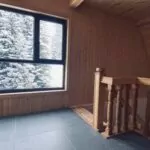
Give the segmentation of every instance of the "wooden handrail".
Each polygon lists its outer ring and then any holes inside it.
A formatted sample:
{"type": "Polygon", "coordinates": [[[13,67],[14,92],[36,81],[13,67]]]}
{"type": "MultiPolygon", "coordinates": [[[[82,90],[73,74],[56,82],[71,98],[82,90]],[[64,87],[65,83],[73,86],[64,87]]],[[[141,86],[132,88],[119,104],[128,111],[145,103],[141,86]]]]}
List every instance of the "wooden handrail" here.
{"type": "Polygon", "coordinates": [[[138,77],[137,78],[137,84],[148,86],[150,86],[150,78],[138,77]]]}
{"type": "Polygon", "coordinates": [[[150,86],[150,78],[140,77],[113,77],[103,76],[101,82],[101,83],[106,84],[113,85],[111,84],[116,85],[123,84],[121,85],[126,84],[138,84],[148,86],[150,86]]]}
{"type": "Polygon", "coordinates": [[[121,85],[126,84],[131,84],[136,83],[136,78],[132,77],[112,77],[104,76],[101,81],[102,83],[112,85],[118,85],[123,84],[121,85]]]}

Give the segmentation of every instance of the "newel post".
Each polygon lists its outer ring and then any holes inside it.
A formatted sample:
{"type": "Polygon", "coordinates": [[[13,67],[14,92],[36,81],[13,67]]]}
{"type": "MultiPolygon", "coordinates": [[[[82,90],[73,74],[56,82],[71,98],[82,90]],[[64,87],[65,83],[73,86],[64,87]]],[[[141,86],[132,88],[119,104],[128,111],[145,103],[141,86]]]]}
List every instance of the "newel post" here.
{"type": "MultiPolygon", "coordinates": [[[[101,82],[102,78],[104,75],[104,69],[96,68],[96,71],[94,77],[94,97],[93,112],[93,127],[98,130],[101,130],[102,126],[103,126],[102,115],[103,114],[102,109],[101,110],[100,105],[102,101],[102,99],[100,99],[100,98],[101,82]]],[[[103,107],[102,105],[101,108],[102,106],[103,107]]]]}

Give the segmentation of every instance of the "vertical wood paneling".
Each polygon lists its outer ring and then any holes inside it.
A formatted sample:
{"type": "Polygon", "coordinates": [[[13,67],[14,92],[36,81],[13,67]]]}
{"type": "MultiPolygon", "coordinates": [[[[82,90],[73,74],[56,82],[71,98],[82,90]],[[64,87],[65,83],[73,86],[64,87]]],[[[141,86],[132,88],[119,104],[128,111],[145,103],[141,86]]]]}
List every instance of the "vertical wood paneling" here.
{"type": "Polygon", "coordinates": [[[145,44],[145,49],[147,53],[149,61],[150,64],[150,22],[149,22],[147,23],[146,23],[140,26],[139,29],[142,35],[144,46],[145,44]]]}
{"type": "Polygon", "coordinates": [[[92,103],[93,99],[93,92],[94,72],[96,67],[101,67],[106,68],[108,75],[115,76],[149,76],[148,64],[142,43],[137,30],[133,22],[126,20],[124,20],[118,17],[114,17],[103,14],[98,10],[89,7],[85,5],[77,9],[71,9],[69,6],[69,0],[45,0],[41,1],[33,0],[0,0],[0,2],[19,6],[30,9],[64,17],[66,17],[70,20],[69,38],[70,44],[69,42],[68,83],[68,88],[67,92],[54,92],[48,93],[30,94],[6,96],[0,96],[0,115],[9,115],[27,113],[41,111],[46,111],[51,109],[58,108],[68,105],[70,106],[83,104],[92,103]]]}
{"type": "Polygon", "coordinates": [[[32,93],[27,94],[9,95],[0,96],[0,116],[16,115],[30,113],[46,111],[48,111],[52,109],[55,109],[65,107],[66,93],[67,92],[57,92],[57,94],[55,93],[44,93],[30,94],[32,93]]]}
{"type": "Polygon", "coordinates": [[[69,97],[69,101],[72,105],[76,105],[82,103],[91,103],[93,99],[93,85],[94,77],[93,73],[96,67],[106,68],[108,75],[113,76],[149,76],[147,55],[144,50],[144,47],[141,41],[141,36],[138,30],[133,22],[116,17],[108,16],[99,12],[98,10],[94,10],[87,7],[84,7],[72,12],[71,20],[72,26],[71,34],[72,38],[71,43],[70,54],[70,81],[69,88],[70,86],[69,97]]]}

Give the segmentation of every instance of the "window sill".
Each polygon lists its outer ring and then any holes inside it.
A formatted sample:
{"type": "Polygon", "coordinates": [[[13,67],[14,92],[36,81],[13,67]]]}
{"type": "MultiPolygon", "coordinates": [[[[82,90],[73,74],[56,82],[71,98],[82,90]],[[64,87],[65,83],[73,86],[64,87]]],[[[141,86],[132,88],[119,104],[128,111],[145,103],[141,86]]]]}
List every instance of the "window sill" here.
{"type": "Polygon", "coordinates": [[[54,90],[40,91],[36,91],[22,92],[18,92],[10,93],[12,92],[8,93],[0,93],[0,97],[3,96],[18,96],[27,95],[29,96],[32,95],[30,96],[34,95],[45,94],[52,93],[50,94],[59,93],[64,93],[68,91],[65,89],[61,90],[54,90]]]}

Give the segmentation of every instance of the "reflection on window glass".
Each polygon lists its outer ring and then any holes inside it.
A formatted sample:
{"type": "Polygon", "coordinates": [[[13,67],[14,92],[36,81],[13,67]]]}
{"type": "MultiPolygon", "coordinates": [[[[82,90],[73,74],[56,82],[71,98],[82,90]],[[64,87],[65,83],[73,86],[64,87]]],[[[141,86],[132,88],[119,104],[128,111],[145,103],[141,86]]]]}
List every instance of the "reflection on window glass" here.
{"type": "Polygon", "coordinates": [[[27,89],[46,88],[62,88],[63,86],[63,65],[59,65],[43,64],[17,63],[1,62],[0,65],[0,90],[6,90],[23,89],[27,89]]]}
{"type": "Polygon", "coordinates": [[[17,13],[7,11],[3,10],[0,10],[0,58],[17,59],[23,59],[32,60],[33,58],[33,33],[34,19],[32,16],[24,15],[17,13]]]}
{"type": "Polygon", "coordinates": [[[62,58],[62,39],[63,29],[61,24],[45,21],[40,21],[40,58],[44,59],[48,59],[61,60],[62,58]]]}

